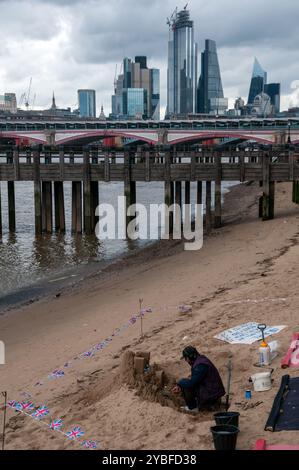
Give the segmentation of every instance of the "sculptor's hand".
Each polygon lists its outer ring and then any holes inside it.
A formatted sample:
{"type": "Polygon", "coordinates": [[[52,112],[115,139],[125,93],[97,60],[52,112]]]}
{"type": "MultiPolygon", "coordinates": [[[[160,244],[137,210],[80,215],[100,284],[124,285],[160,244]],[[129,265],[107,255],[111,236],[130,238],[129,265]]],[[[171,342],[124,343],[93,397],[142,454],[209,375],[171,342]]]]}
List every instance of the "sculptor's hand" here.
{"type": "Polygon", "coordinates": [[[181,392],[181,388],[177,385],[176,385],[172,388],[172,392],[175,394],[177,394],[181,392]]]}

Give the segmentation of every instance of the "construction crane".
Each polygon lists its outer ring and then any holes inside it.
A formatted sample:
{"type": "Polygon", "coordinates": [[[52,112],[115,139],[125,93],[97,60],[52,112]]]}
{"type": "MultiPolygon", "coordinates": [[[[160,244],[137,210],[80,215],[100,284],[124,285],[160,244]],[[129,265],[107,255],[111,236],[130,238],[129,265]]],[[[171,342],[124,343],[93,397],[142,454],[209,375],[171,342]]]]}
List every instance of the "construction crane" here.
{"type": "Polygon", "coordinates": [[[117,63],[116,65],[115,71],[114,84],[114,90],[116,94],[117,82],[117,63]]]}
{"type": "Polygon", "coordinates": [[[30,97],[32,82],[32,78],[31,76],[28,90],[27,95],[25,98],[25,106],[28,112],[29,109],[30,103],[30,97]]]}
{"type": "Polygon", "coordinates": [[[178,9],[178,7],[176,7],[176,8],[172,14],[170,18],[167,18],[167,25],[170,27],[172,27],[174,23],[175,19],[177,15],[178,9]]]}
{"type": "Polygon", "coordinates": [[[20,98],[19,103],[19,107],[21,107],[25,101],[26,99],[26,93],[23,93],[20,98]]]}

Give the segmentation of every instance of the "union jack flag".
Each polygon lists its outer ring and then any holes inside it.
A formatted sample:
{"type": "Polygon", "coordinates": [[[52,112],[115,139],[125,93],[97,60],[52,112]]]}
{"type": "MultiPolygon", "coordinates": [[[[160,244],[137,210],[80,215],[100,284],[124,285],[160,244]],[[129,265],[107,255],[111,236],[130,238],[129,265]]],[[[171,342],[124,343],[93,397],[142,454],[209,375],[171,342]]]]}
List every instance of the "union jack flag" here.
{"type": "Polygon", "coordinates": [[[81,427],[77,426],[70,431],[66,433],[66,435],[68,438],[72,440],[73,439],[79,438],[83,436],[84,436],[85,432],[81,430],[81,427]]]}
{"type": "Polygon", "coordinates": [[[36,419],[41,419],[50,413],[46,406],[42,405],[44,406],[42,406],[34,412],[31,416],[36,419]]]}
{"type": "Polygon", "coordinates": [[[63,424],[62,420],[60,419],[58,419],[53,421],[49,424],[49,428],[53,430],[58,430],[62,428],[63,424]]]}
{"type": "Polygon", "coordinates": [[[86,441],[82,444],[85,448],[93,449],[96,449],[97,447],[97,443],[94,441],[88,440],[86,441]]]}
{"type": "Polygon", "coordinates": [[[65,375],[64,371],[60,370],[54,370],[56,371],[52,371],[54,372],[48,376],[50,378],[48,379],[55,378],[60,378],[64,376],[65,376],[65,375]]]}
{"type": "Polygon", "coordinates": [[[19,407],[17,408],[23,411],[30,411],[34,410],[35,407],[33,403],[31,402],[21,402],[23,403],[18,403],[17,407],[19,407]]]}

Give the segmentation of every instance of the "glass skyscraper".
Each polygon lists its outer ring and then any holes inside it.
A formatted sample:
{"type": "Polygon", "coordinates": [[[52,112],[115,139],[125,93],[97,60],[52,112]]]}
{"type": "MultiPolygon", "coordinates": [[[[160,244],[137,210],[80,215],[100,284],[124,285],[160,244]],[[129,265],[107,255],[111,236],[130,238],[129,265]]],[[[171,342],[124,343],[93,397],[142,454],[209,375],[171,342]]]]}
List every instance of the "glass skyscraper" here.
{"type": "Polygon", "coordinates": [[[147,114],[147,93],[145,89],[141,88],[128,88],[123,90],[123,113],[129,117],[144,118],[147,114]]]}
{"type": "Polygon", "coordinates": [[[280,83],[269,83],[271,84],[266,84],[264,87],[264,92],[269,96],[271,100],[271,104],[274,108],[274,113],[277,115],[280,111],[280,93],[281,87],[280,83]]]}
{"type": "Polygon", "coordinates": [[[228,106],[228,100],[224,98],[221,76],[217,53],[216,42],[208,39],[205,42],[205,49],[201,56],[201,74],[198,85],[197,110],[198,113],[209,114],[211,113],[216,114],[223,114],[226,110],[228,106]]]}
{"type": "Polygon", "coordinates": [[[193,114],[196,110],[197,67],[197,45],[194,40],[194,34],[193,21],[190,20],[190,12],[185,9],[179,12],[175,11],[168,23],[170,35],[168,47],[168,66],[167,89],[167,115],[184,114],[193,114]]]}
{"type": "Polygon", "coordinates": [[[84,89],[80,89],[79,91],[78,89],[78,95],[79,113],[80,117],[96,117],[96,94],[95,90],[84,89]]]}
{"type": "Polygon", "coordinates": [[[114,89],[115,93],[112,97],[112,117],[116,119],[120,118],[140,116],[145,119],[152,119],[156,120],[160,118],[160,73],[159,69],[149,69],[147,66],[147,60],[146,56],[135,56],[135,62],[128,58],[123,59],[123,72],[115,81],[114,89]],[[143,91],[144,103],[143,100],[141,90],[143,91]],[[136,92],[131,90],[137,90],[136,92]]]}
{"type": "Polygon", "coordinates": [[[253,104],[255,97],[264,91],[264,87],[267,83],[267,72],[265,72],[256,58],[255,57],[254,63],[253,70],[250,87],[248,100],[248,104],[253,104]]]}

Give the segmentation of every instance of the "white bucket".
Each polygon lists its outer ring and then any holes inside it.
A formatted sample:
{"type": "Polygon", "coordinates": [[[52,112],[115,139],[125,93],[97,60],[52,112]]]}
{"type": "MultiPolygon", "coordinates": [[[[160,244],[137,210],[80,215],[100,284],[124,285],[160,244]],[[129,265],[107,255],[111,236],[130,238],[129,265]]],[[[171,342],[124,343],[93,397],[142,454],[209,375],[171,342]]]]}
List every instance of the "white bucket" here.
{"type": "Polygon", "coordinates": [[[258,373],[251,376],[252,382],[253,382],[254,390],[255,391],[259,392],[260,391],[265,391],[270,390],[272,386],[271,379],[271,371],[266,371],[268,372],[258,373]]]}

